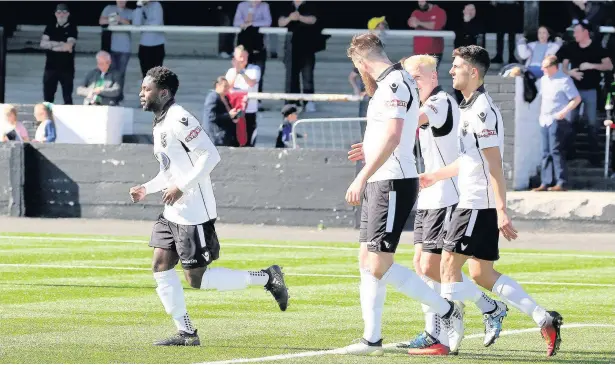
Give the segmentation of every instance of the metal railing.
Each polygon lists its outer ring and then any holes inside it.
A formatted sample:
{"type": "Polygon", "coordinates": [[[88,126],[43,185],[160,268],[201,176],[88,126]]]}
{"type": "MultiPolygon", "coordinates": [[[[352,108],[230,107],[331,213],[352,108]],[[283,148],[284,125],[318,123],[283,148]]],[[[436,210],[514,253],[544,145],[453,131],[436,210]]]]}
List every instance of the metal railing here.
{"type": "Polygon", "coordinates": [[[605,179],[610,177],[609,172],[610,155],[611,133],[611,127],[607,125],[606,129],[606,133],[605,152],[604,174],[605,179]]]}
{"type": "Polygon", "coordinates": [[[350,117],[352,118],[317,118],[297,120],[294,124],[291,132],[293,148],[295,149],[300,147],[296,140],[301,139],[301,148],[332,149],[341,149],[348,150],[352,144],[362,141],[361,126],[361,122],[366,122],[367,118],[350,117]],[[297,138],[300,136],[304,138],[297,138]]]}

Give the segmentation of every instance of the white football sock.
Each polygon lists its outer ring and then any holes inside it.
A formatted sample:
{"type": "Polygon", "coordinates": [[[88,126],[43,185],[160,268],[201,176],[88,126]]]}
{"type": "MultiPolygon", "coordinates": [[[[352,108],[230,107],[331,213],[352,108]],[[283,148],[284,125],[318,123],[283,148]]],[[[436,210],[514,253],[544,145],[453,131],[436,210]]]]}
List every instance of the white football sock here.
{"type": "Polygon", "coordinates": [[[483,314],[493,312],[497,307],[494,300],[489,297],[469,278],[463,273],[462,274],[463,282],[465,286],[465,290],[469,290],[467,294],[470,298],[468,299],[472,300],[483,314]]]}
{"type": "Polygon", "coordinates": [[[249,285],[253,285],[264,286],[268,283],[269,279],[269,274],[263,271],[249,271],[249,285]]]}
{"type": "Polygon", "coordinates": [[[384,275],[381,280],[386,283],[393,285],[399,291],[405,295],[429,306],[429,311],[442,315],[448,314],[452,306],[437,293],[424,283],[418,275],[413,271],[401,265],[394,263],[384,275]]]}
{"type": "Polygon", "coordinates": [[[377,279],[370,273],[369,269],[361,269],[360,299],[364,324],[364,333],[363,338],[369,342],[376,342],[382,339],[382,316],[386,294],[386,283],[377,279]]]}
{"type": "MultiPolygon", "coordinates": [[[[440,341],[441,323],[441,317],[437,314],[430,311],[427,305],[422,303],[421,305],[425,316],[425,331],[440,341]]],[[[421,276],[421,279],[433,290],[440,295],[441,288],[439,283],[430,278],[426,276],[421,276]]]]}
{"type": "Polygon", "coordinates": [[[187,313],[183,288],[179,277],[174,268],[170,270],[161,272],[155,272],[154,277],[157,283],[157,292],[166,312],[172,317],[178,330],[179,330],[189,333],[194,333],[194,329],[187,313]]]}
{"type": "Polygon", "coordinates": [[[258,285],[265,280],[269,276],[251,276],[250,272],[230,269],[218,267],[219,268],[207,268],[203,276],[201,284],[201,289],[215,289],[219,291],[228,291],[245,289],[249,284],[258,285]]]}
{"type": "Polygon", "coordinates": [[[540,328],[546,322],[547,316],[546,311],[535,302],[524,290],[518,283],[509,277],[504,275],[501,275],[494,285],[492,291],[505,301],[507,303],[513,306],[529,316],[530,316],[540,328]]]}

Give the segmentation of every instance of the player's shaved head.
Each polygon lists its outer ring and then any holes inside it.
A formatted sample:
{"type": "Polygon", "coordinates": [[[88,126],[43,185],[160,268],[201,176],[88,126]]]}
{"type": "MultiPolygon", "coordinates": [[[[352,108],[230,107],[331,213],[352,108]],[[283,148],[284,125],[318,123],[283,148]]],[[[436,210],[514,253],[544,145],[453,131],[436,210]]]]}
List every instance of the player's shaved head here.
{"type": "Polygon", "coordinates": [[[147,72],[146,76],[143,80],[141,90],[139,95],[142,106],[146,111],[153,111],[155,114],[159,112],[174,98],[179,86],[179,81],[177,75],[169,69],[163,66],[159,66],[151,69],[147,72]]]}

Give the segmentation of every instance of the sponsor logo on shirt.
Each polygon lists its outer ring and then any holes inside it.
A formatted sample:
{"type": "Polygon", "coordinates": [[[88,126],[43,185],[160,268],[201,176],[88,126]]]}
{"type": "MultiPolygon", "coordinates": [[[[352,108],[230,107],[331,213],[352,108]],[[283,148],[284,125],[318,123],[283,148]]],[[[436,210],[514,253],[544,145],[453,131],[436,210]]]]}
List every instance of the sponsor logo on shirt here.
{"type": "Polygon", "coordinates": [[[434,105],[430,104],[427,104],[427,108],[428,107],[436,114],[438,114],[438,110],[437,109],[434,105]]]}
{"type": "Polygon", "coordinates": [[[385,104],[386,106],[391,107],[406,107],[408,102],[400,100],[396,99],[392,99],[394,100],[386,101],[385,104]]]}
{"type": "Polygon", "coordinates": [[[202,130],[202,127],[199,126],[194,129],[186,136],[185,141],[187,143],[191,141],[197,137],[202,130]]]}
{"type": "Polygon", "coordinates": [[[487,138],[491,136],[496,136],[497,134],[498,133],[494,130],[484,129],[476,136],[479,138],[487,138]]]}
{"type": "Polygon", "coordinates": [[[181,263],[184,264],[195,264],[199,262],[195,259],[193,259],[183,260],[182,258],[181,263]]]}

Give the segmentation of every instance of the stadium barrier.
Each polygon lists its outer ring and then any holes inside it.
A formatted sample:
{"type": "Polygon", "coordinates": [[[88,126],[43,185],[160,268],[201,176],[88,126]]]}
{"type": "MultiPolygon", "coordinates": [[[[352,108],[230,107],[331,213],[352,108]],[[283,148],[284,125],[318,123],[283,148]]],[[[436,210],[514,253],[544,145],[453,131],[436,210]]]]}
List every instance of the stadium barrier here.
{"type": "MultiPolygon", "coordinates": [[[[153,178],[158,173],[158,165],[152,155],[152,146],[131,144],[115,145],[34,144],[10,143],[0,144],[0,168],[10,173],[0,178],[0,215],[59,218],[66,217],[99,218],[138,220],[154,220],[162,210],[161,194],[152,194],[143,203],[134,204],[129,201],[129,188],[153,178]]],[[[357,165],[347,160],[347,151],[296,149],[222,148],[218,148],[223,159],[213,172],[212,177],[217,200],[219,220],[228,223],[299,226],[358,227],[357,209],[348,205],[344,199],[346,190],[356,175],[357,165]]]]}
{"type": "Polygon", "coordinates": [[[353,143],[362,142],[362,129],[361,124],[366,122],[368,118],[313,118],[297,120],[293,125],[292,132],[292,137],[293,149],[302,148],[329,149],[338,149],[347,151],[353,143]],[[297,141],[300,140],[300,145],[297,141]]]}

